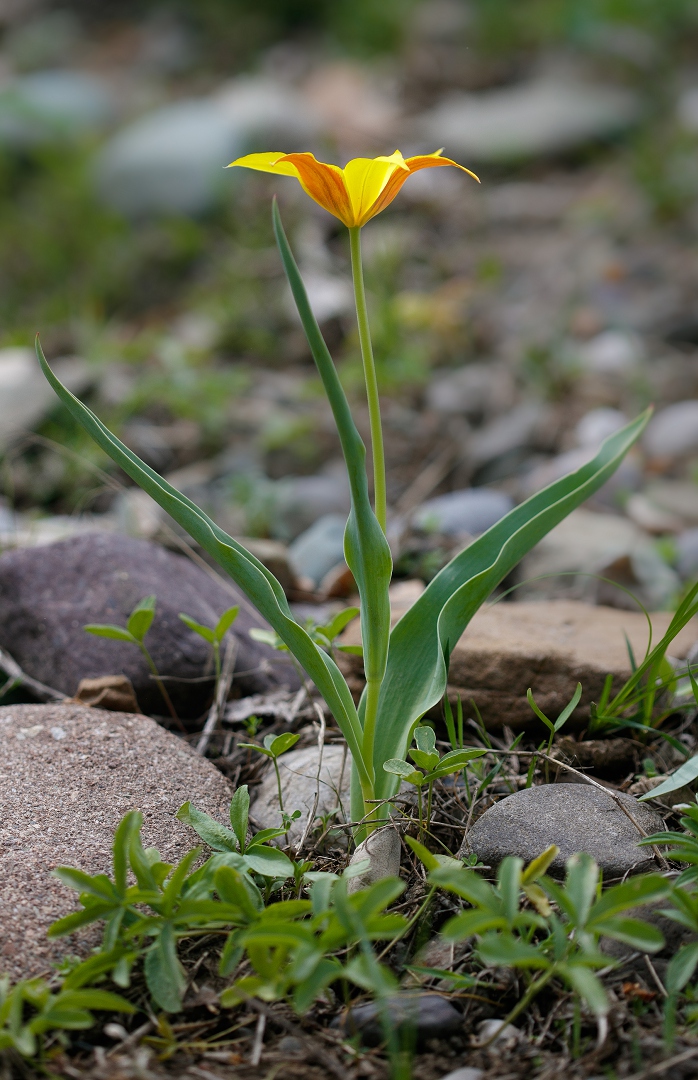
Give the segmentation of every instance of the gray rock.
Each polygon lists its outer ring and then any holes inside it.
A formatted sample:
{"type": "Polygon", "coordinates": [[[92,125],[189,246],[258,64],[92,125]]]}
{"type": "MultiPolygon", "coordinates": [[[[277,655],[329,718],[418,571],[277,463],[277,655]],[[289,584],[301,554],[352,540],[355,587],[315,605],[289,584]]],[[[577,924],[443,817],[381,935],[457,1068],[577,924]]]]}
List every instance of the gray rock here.
{"type": "Polygon", "coordinates": [[[151,214],[198,214],[210,207],[230,184],[230,175],[223,172],[224,167],[243,150],[241,136],[218,104],[206,99],[180,101],[145,115],[116,134],[101,151],[96,164],[96,181],[98,193],[105,202],[128,217],[137,218],[151,214]]]}
{"type": "Polygon", "coordinates": [[[232,159],[254,149],[265,149],[275,141],[291,150],[289,143],[307,136],[315,127],[313,120],[292,91],[272,80],[247,78],[225,85],[213,97],[182,100],[162,107],[138,119],[116,134],[103,149],[97,162],[96,175],[97,191],[106,202],[129,217],[137,219],[152,214],[198,214],[207,210],[240,180],[238,171],[225,173],[224,168],[232,159]]]}
{"type": "Polygon", "coordinates": [[[525,402],[507,413],[491,421],[474,433],[468,445],[468,454],[474,466],[483,466],[507,454],[530,447],[545,418],[546,408],[535,402],[525,402]]]}
{"type": "Polygon", "coordinates": [[[675,538],[676,552],[676,567],[680,576],[683,581],[689,581],[698,577],[698,527],[683,532],[675,538]]]}
{"type": "Polygon", "coordinates": [[[674,403],[659,411],[650,421],[644,433],[643,446],[650,459],[673,461],[698,452],[698,400],[687,400],[674,403]]]}
{"type": "MultiPolygon", "coordinates": [[[[6,649],[27,673],[47,685],[72,695],[83,678],[95,678],[109,674],[124,674],[130,679],[142,708],[149,712],[164,715],[164,704],[138,649],[130,644],[89,635],[81,628],[88,623],[112,623],[124,626],[130,611],[143,596],[157,595],[157,612],[145,642],[160,673],[193,681],[210,672],[210,646],[182,623],[178,616],[182,611],[205,625],[213,625],[223,611],[238,601],[241,609],[233,629],[238,641],[237,670],[245,673],[235,683],[248,693],[263,691],[281,684],[298,685],[296,670],[280,654],[250,638],[248,629],[265,624],[231,582],[229,590],[187,559],[144,541],[107,533],[94,533],[40,547],[11,551],[0,556],[0,647],[6,649]]],[[[171,682],[167,686],[176,709],[185,717],[198,717],[206,708],[212,692],[212,682],[171,682]]]]}
{"type": "Polygon", "coordinates": [[[698,484],[685,481],[678,481],[662,480],[650,485],[645,489],[645,493],[649,500],[661,510],[682,520],[687,525],[693,526],[698,524],[698,484]]]}
{"type": "Polygon", "coordinates": [[[579,447],[591,447],[595,449],[608,437],[618,431],[628,422],[628,418],[618,409],[602,406],[589,411],[580,419],[575,428],[575,437],[579,447]]]}
{"type": "Polygon", "coordinates": [[[441,1078],[441,1080],[480,1080],[484,1075],[484,1070],[479,1068],[467,1066],[464,1066],[450,1072],[441,1078]]]}
{"type": "MultiPolygon", "coordinates": [[[[291,750],[278,760],[284,809],[288,813],[301,809],[301,818],[292,823],[286,842],[292,845],[299,843],[307,824],[308,815],[314,810],[316,793],[318,798],[315,816],[322,816],[338,808],[338,813],[332,820],[341,823],[348,819],[350,799],[351,758],[343,745],[331,744],[323,747],[322,763],[318,781],[318,749],[316,745],[300,750],[291,750]]],[[[254,823],[261,829],[281,826],[276,776],[272,767],[266,773],[254,796],[251,813],[254,823]]]]}
{"type": "MultiPolygon", "coordinates": [[[[0,349],[0,450],[5,449],[14,438],[36,426],[57,404],[56,395],[44,377],[32,349],[17,347],[0,349]]],[[[84,361],[76,358],[66,358],[52,363],[53,369],[59,379],[73,392],[79,394],[89,385],[91,378],[89,367],[84,361]]]]}
{"type": "Polygon", "coordinates": [[[632,522],[618,515],[597,513],[579,507],[557,526],[525,557],[520,566],[521,577],[526,583],[518,591],[521,598],[541,597],[552,598],[570,596],[616,606],[636,606],[622,591],[599,580],[601,576],[617,581],[632,591],[651,609],[660,609],[669,601],[678,586],[678,576],[662,559],[645,533],[632,522]]]}
{"type": "Polygon", "coordinates": [[[509,512],[514,506],[513,498],[506,493],[484,488],[473,488],[448,493],[429,500],[419,507],[414,516],[414,524],[419,528],[429,531],[437,531],[445,535],[454,536],[461,534],[478,535],[484,532],[509,512]]]}
{"type": "MultiPolygon", "coordinates": [[[[551,865],[551,873],[562,876],[566,862],[574,853],[585,852],[595,859],[606,878],[621,877],[628,873],[642,873],[655,867],[651,849],[637,847],[639,832],[611,795],[589,785],[559,783],[523,789],[495,803],[474,824],[464,842],[463,850],[476,853],[481,861],[490,866],[498,865],[507,855],[521,856],[527,863],[553,843],[561,849],[551,865]]],[[[663,830],[663,821],[659,815],[627,794],[615,793],[646,834],[663,830]]]]}
{"type": "Polygon", "coordinates": [[[350,867],[356,866],[368,859],[370,866],[360,874],[348,880],[347,890],[350,894],[386,877],[399,876],[400,868],[401,842],[399,832],[392,826],[386,826],[375,831],[355,849],[349,863],[350,867]]]}
{"type": "Polygon", "coordinates": [[[320,518],[308,529],[295,539],[289,547],[289,558],[294,571],[298,576],[310,579],[317,587],[327,573],[344,560],[344,534],[347,520],[345,515],[327,514],[320,518]]]}
{"type": "Polygon", "coordinates": [[[428,407],[445,414],[461,414],[473,420],[488,418],[495,414],[511,408],[514,404],[516,389],[512,373],[507,366],[500,364],[471,363],[455,371],[435,372],[426,392],[426,402],[428,407]]]}
{"type": "Polygon", "coordinates": [[[311,476],[288,477],[278,481],[274,487],[273,494],[274,512],[271,527],[273,533],[278,539],[291,540],[297,537],[324,515],[335,514],[348,515],[350,508],[350,492],[346,468],[343,462],[330,462],[322,472],[311,476]]]}
{"type": "Polygon", "coordinates": [[[482,1021],[478,1025],[478,1035],[480,1043],[486,1042],[496,1036],[493,1041],[496,1045],[508,1044],[508,1048],[512,1049],[521,1037],[521,1032],[513,1024],[506,1024],[503,1020],[493,1018],[482,1021]]]}
{"type": "Polygon", "coordinates": [[[92,874],[110,872],[112,835],[124,813],[138,807],[144,815],[143,845],[157,847],[164,860],[174,863],[199,842],[195,834],[173,817],[179,807],[186,800],[219,820],[226,821],[231,793],[229,783],[211,763],[197,755],[188,745],[145,717],[71,705],[17,705],[0,708],[0,745],[3,765],[0,771],[0,804],[5,808],[0,828],[0,903],[5,916],[0,922],[0,952],[3,970],[18,979],[46,972],[62,955],[85,955],[100,941],[101,927],[91,927],[52,942],[45,937],[49,924],[79,908],[76,894],[50,874],[57,865],[74,866],[92,874]]]}
{"type": "Polygon", "coordinates": [[[81,135],[98,130],[108,123],[114,113],[114,103],[108,85],[98,77],[84,72],[64,70],[37,72],[15,80],[0,95],[0,144],[13,148],[22,149],[81,135]]]}
{"type": "Polygon", "coordinates": [[[585,371],[600,375],[623,377],[634,374],[643,361],[645,354],[642,341],[637,335],[617,330],[606,330],[578,348],[578,355],[585,371]]]}
{"type": "Polygon", "coordinates": [[[510,87],[473,94],[459,94],[446,99],[422,118],[421,127],[425,137],[435,144],[446,144],[450,154],[458,154],[469,162],[506,160],[555,154],[581,146],[590,141],[615,135],[631,126],[639,117],[638,99],[625,89],[572,82],[550,77],[510,87]]]}
{"type": "MultiPolygon", "coordinates": [[[[440,1039],[461,1031],[463,1026],[463,1016],[445,997],[433,994],[404,993],[392,995],[384,1005],[391,1027],[395,1028],[402,1039],[413,1041],[417,1047],[422,1047],[426,1041],[436,1038],[440,1039]]],[[[376,1001],[352,1007],[332,1026],[338,1026],[346,1035],[358,1034],[365,1045],[374,1046],[385,1041],[384,1027],[381,1021],[381,1007],[376,1001]]]]}

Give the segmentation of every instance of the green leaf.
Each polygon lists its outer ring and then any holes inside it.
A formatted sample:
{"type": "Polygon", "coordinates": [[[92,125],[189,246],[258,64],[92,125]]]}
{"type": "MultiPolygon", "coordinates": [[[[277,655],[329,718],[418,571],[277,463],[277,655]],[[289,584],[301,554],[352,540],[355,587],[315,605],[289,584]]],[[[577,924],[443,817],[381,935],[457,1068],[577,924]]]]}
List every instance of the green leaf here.
{"type": "Polygon", "coordinates": [[[420,787],[424,780],[423,774],[414,769],[410,764],[405,761],[398,759],[389,759],[383,763],[383,769],[384,771],[401,777],[408,782],[420,787]]]}
{"type": "Polygon", "coordinates": [[[479,942],[477,951],[482,960],[486,965],[494,967],[504,967],[529,968],[544,970],[550,967],[550,962],[538,947],[525,942],[513,934],[492,932],[487,932],[479,942]]]}
{"type": "Polygon", "coordinates": [[[363,645],[340,645],[335,647],[341,652],[352,655],[363,657],[363,645]]]}
{"type": "Polygon", "coordinates": [[[534,699],[530,686],[527,691],[527,700],[529,705],[535,714],[548,728],[551,732],[555,730],[554,724],[539,708],[534,699]]]}
{"type": "Polygon", "coordinates": [[[360,614],[360,609],[356,607],[348,607],[339,612],[328,624],[320,628],[331,642],[346,628],[346,626],[360,614]]]}
{"type": "Polygon", "coordinates": [[[578,683],[574,694],[572,698],[559,715],[554,725],[554,731],[556,732],[560,730],[569,718],[581,699],[582,691],[582,684],[578,683]]]}
{"type": "Polygon", "coordinates": [[[674,956],[668,965],[665,982],[667,990],[671,993],[676,993],[682,990],[692,978],[698,965],[698,942],[692,942],[682,947],[674,956]]]}
{"type": "Polygon", "coordinates": [[[408,753],[418,767],[428,772],[438,764],[439,760],[439,756],[438,752],[429,753],[416,749],[410,749],[408,753]]]}
{"type": "Polygon", "coordinates": [[[466,941],[472,937],[494,929],[506,930],[507,922],[503,916],[495,911],[484,910],[469,910],[453,917],[442,927],[441,934],[445,941],[466,941]]]}
{"type": "MultiPolygon", "coordinates": [[[[361,749],[362,733],[359,717],[349,688],[331,656],[316,646],[307,632],[293,617],[282,586],[264,565],[223,531],[199,508],[144,463],[106,428],[96,416],[60,383],[49,367],[37,338],[37,356],[47,380],[71,414],[112,459],[215,559],[237,584],[288,647],[313,681],[327,703],[348,744],[353,761],[366,783],[370,783],[370,777],[363,762],[361,749]]],[[[389,626],[389,609],[385,585],[386,619],[389,626]]]]}
{"type": "Polygon", "coordinates": [[[112,992],[96,989],[69,989],[58,994],[55,1000],[55,1006],[63,1008],[82,1008],[92,1010],[100,1010],[117,1011],[127,1013],[136,1013],[136,1007],[120,995],[112,992]]]}
{"type": "Polygon", "coordinates": [[[603,1016],[607,1014],[609,1007],[607,995],[600,980],[588,967],[578,964],[558,965],[558,970],[564,979],[576,992],[581,997],[596,1016],[603,1016]]]}
{"type": "MultiPolygon", "coordinates": [[[[404,759],[415,722],[442,699],[446,686],[446,667],[443,655],[452,651],[471,619],[496,586],[537,543],[575,508],[584,502],[607,481],[643,430],[652,413],[648,410],[626,427],[607,438],[593,460],[539,492],[518,506],[477,539],[440,571],[392,630],[386,672],[381,688],[374,758],[376,763],[395,757],[404,759]]],[[[376,768],[376,798],[390,798],[396,790],[395,779],[376,768]]]]}
{"type": "Polygon", "coordinates": [[[247,785],[242,785],[236,789],[232,798],[230,808],[230,819],[234,833],[237,838],[240,852],[244,852],[246,844],[248,825],[250,799],[247,785]]]}
{"type": "Polygon", "coordinates": [[[510,925],[518,913],[519,905],[519,897],[521,886],[523,861],[520,857],[507,856],[502,861],[497,872],[497,887],[502,899],[503,913],[510,925]]]}
{"type": "Polygon", "coordinates": [[[265,737],[264,742],[265,748],[270,751],[271,755],[275,758],[279,757],[290,749],[298,742],[300,735],[292,732],[285,732],[277,736],[269,735],[265,737]]]}
{"type": "Polygon", "coordinates": [[[244,856],[245,863],[255,872],[266,877],[284,879],[293,876],[293,864],[289,858],[279,850],[275,848],[258,846],[251,849],[244,856]]]}
{"type": "Polygon", "coordinates": [[[258,752],[270,758],[274,757],[270,750],[263,746],[257,744],[251,743],[239,743],[237,747],[253,750],[258,752]]]}
{"type": "Polygon", "coordinates": [[[435,855],[428,850],[423,844],[408,835],[405,835],[405,840],[409,846],[429,871],[438,869],[440,865],[435,855]]]}
{"type": "Polygon", "coordinates": [[[146,953],[144,967],[146,982],[150,993],[158,1006],[167,1012],[180,1012],[182,1005],[182,999],[187,983],[185,975],[177,956],[175,935],[172,926],[166,921],[153,944],[146,953]]]}
{"type": "Polygon", "coordinates": [[[208,627],[199,623],[191,617],[183,613],[179,613],[179,617],[181,621],[205,640],[212,645],[215,639],[214,631],[208,627]]]}
{"type": "Polygon", "coordinates": [[[105,624],[89,624],[83,626],[83,630],[95,636],[117,640],[125,641],[134,644],[139,644],[134,637],[128,630],[117,626],[105,624]]]}
{"type": "Polygon", "coordinates": [[[654,952],[662,948],[664,944],[664,935],[655,927],[641,919],[611,917],[594,923],[594,932],[624,943],[639,951],[654,952]]]}
{"type": "Polygon", "coordinates": [[[524,885],[535,881],[547,872],[547,870],[559,853],[559,848],[553,844],[547,848],[527,865],[522,873],[521,882],[524,885]]]}
{"type": "Polygon", "coordinates": [[[205,813],[198,810],[186,801],[179,809],[175,816],[181,821],[191,826],[198,835],[215,851],[237,851],[237,839],[235,833],[228,829],[205,813]]]}
{"type": "Polygon", "coordinates": [[[436,735],[433,728],[427,725],[419,725],[414,729],[413,737],[417,747],[420,752],[430,755],[436,753],[436,735]]]}
{"type": "Polygon", "coordinates": [[[132,612],[127,623],[127,629],[138,642],[142,642],[151,625],[154,618],[155,612],[156,597],[153,595],[143,598],[132,612]]]}
{"type": "Polygon", "coordinates": [[[651,903],[668,895],[671,891],[671,882],[664,878],[659,874],[647,874],[634,877],[605,891],[593,905],[588,915],[587,926],[592,929],[598,920],[607,918],[639,905],[651,903]]]}
{"type": "Polygon", "coordinates": [[[579,853],[571,857],[567,862],[567,872],[564,889],[573,913],[573,924],[580,928],[585,927],[596,892],[598,877],[598,868],[592,857],[585,853],[579,853]]]}
{"type": "Polygon", "coordinates": [[[140,831],[143,820],[142,814],[138,811],[133,810],[124,815],[115,832],[112,846],[113,856],[114,881],[117,892],[121,895],[125,892],[127,885],[127,878],[129,854],[132,835],[140,831]]]}
{"type": "Polygon", "coordinates": [[[465,767],[469,762],[486,754],[488,752],[484,749],[470,749],[462,750],[450,751],[441,758],[437,766],[429,773],[425,779],[429,781],[435,780],[459,771],[465,767]]]}
{"type": "Polygon", "coordinates": [[[220,642],[235,621],[239,613],[239,605],[235,605],[226,610],[221,616],[216,625],[214,632],[215,640],[220,642]]]}
{"type": "Polygon", "coordinates": [[[81,893],[87,893],[107,903],[112,904],[119,899],[109,878],[105,874],[89,875],[75,868],[60,866],[53,871],[54,875],[66,885],[81,893]]]}
{"type": "Polygon", "coordinates": [[[698,754],[696,754],[678,768],[661,784],[639,797],[639,801],[645,801],[649,799],[660,797],[687,785],[693,782],[698,776],[698,754]]]}
{"type": "Polygon", "coordinates": [[[482,907],[497,914],[501,914],[501,902],[492,886],[483,879],[473,870],[461,867],[457,870],[449,868],[440,867],[429,874],[429,882],[447,890],[455,893],[475,906],[482,907]]]}

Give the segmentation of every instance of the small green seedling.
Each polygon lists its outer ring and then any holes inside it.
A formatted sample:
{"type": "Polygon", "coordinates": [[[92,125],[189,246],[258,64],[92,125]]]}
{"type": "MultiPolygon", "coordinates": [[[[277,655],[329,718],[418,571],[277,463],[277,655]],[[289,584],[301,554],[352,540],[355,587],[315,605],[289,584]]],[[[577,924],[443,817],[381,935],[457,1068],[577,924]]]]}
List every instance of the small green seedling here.
{"type": "Polygon", "coordinates": [[[180,613],[179,617],[187,627],[199,635],[213,647],[216,682],[220,681],[221,669],[220,646],[226,634],[239,614],[239,606],[233,606],[225,611],[213,628],[201,624],[187,614],[180,613]]]}
{"type": "MultiPolygon", "coordinates": [[[[262,746],[252,743],[240,743],[240,747],[254,750],[272,759],[277,781],[278,797],[280,810],[283,816],[284,811],[281,782],[278,764],[278,758],[293,747],[298,740],[300,736],[291,732],[286,732],[279,735],[269,734],[264,738],[262,746]]],[[[287,825],[284,817],[285,829],[286,833],[290,827],[290,818],[287,825]]]]}
{"type": "MultiPolygon", "coordinates": [[[[326,624],[320,624],[311,618],[306,619],[304,626],[307,633],[314,643],[324,651],[332,654],[335,650],[354,655],[363,655],[362,645],[337,645],[336,640],[347,626],[359,613],[359,608],[349,607],[340,611],[326,624]]],[[[280,636],[273,631],[259,628],[250,629],[250,635],[253,639],[264,643],[279,651],[289,651],[280,636]]]]}
{"type": "Polygon", "coordinates": [[[293,864],[280,850],[268,846],[269,841],[286,833],[285,828],[273,828],[261,830],[252,837],[248,838],[249,809],[250,801],[247,785],[241,785],[234,793],[230,807],[230,819],[232,830],[227,828],[205,813],[192,806],[190,802],[185,802],[177,812],[176,817],[192,827],[202,840],[215,852],[236,852],[243,857],[244,868],[266,877],[285,878],[294,874],[293,864]]]}
{"type": "Polygon", "coordinates": [[[172,718],[181,726],[180,722],[170,697],[150,653],[144,643],[144,639],[152,624],[155,615],[156,605],[156,599],[155,594],[144,598],[138,603],[129,616],[126,627],[108,624],[89,624],[82,627],[85,631],[96,636],[128,642],[137,646],[143,655],[151,671],[172,718]]]}
{"type": "Polygon", "coordinates": [[[399,759],[390,759],[383,764],[384,770],[400,777],[417,788],[420,835],[430,829],[433,785],[436,780],[460,771],[472,760],[487,754],[485,749],[467,749],[454,750],[441,757],[436,747],[436,738],[434,730],[426,725],[419,725],[414,732],[414,739],[418,748],[409,750],[409,755],[418,768],[416,769],[406,761],[399,759]],[[427,805],[426,822],[424,818],[422,789],[427,786],[427,805]]]}
{"type": "Polygon", "coordinates": [[[556,733],[561,730],[579,703],[582,693],[582,684],[578,683],[572,698],[564,708],[554,722],[549,719],[540,709],[534,700],[531,688],[527,690],[527,699],[530,706],[538,718],[543,722],[550,732],[547,745],[547,752],[550,753],[553,738],[556,733]]]}

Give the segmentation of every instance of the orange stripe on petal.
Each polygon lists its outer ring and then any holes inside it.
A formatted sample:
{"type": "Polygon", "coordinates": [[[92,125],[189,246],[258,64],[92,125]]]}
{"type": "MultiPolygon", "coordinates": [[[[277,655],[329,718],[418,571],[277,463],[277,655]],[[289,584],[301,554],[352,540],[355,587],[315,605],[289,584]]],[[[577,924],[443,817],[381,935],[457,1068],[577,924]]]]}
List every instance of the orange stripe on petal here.
{"type": "Polygon", "coordinates": [[[404,159],[409,171],[398,169],[390,178],[368,213],[360,223],[362,225],[371,218],[379,213],[389,205],[399,192],[406,179],[413,173],[425,168],[451,166],[458,168],[465,172],[479,182],[479,178],[474,173],[450,159],[442,157],[440,151],[434,154],[417,156],[404,159]]]}
{"type": "Polygon", "coordinates": [[[303,188],[310,197],[349,227],[355,224],[350,198],[344,181],[343,170],[336,166],[317,161],[312,153],[295,153],[284,156],[280,161],[294,167],[303,188]]]}

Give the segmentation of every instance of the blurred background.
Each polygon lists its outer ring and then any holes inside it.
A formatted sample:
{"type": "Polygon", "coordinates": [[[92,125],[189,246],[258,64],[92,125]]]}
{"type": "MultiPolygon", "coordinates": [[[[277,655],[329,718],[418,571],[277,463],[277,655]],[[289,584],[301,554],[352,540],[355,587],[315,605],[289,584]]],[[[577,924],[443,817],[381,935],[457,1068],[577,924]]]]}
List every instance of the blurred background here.
{"type": "Polygon", "coordinates": [[[395,203],[363,231],[368,289],[386,427],[392,542],[399,575],[429,580],[445,560],[524,497],[588,459],[604,437],[652,401],[658,409],[643,442],[592,504],[578,511],[527,558],[518,580],[548,575],[519,589],[515,597],[574,595],[604,603],[633,604],[624,593],[584,574],[602,572],[656,608],[670,606],[698,571],[698,10],[694,0],[304,0],[0,0],[0,546],[42,543],[96,526],[174,543],[170,523],[75,426],[44,383],[30,349],[36,330],[59,374],[135,452],[203,506],[236,537],[247,537],[296,598],[343,596],[352,590],[342,563],[341,532],[349,497],[333,424],[286,288],[272,236],[269,201],[276,192],[317,316],[366,430],[345,231],[292,181],[222,167],[234,157],[256,150],[309,150],[339,164],[356,155],[444,151],[481,175],[481,186],[455,170],[426,171],[410,179],[395,203]]]}

